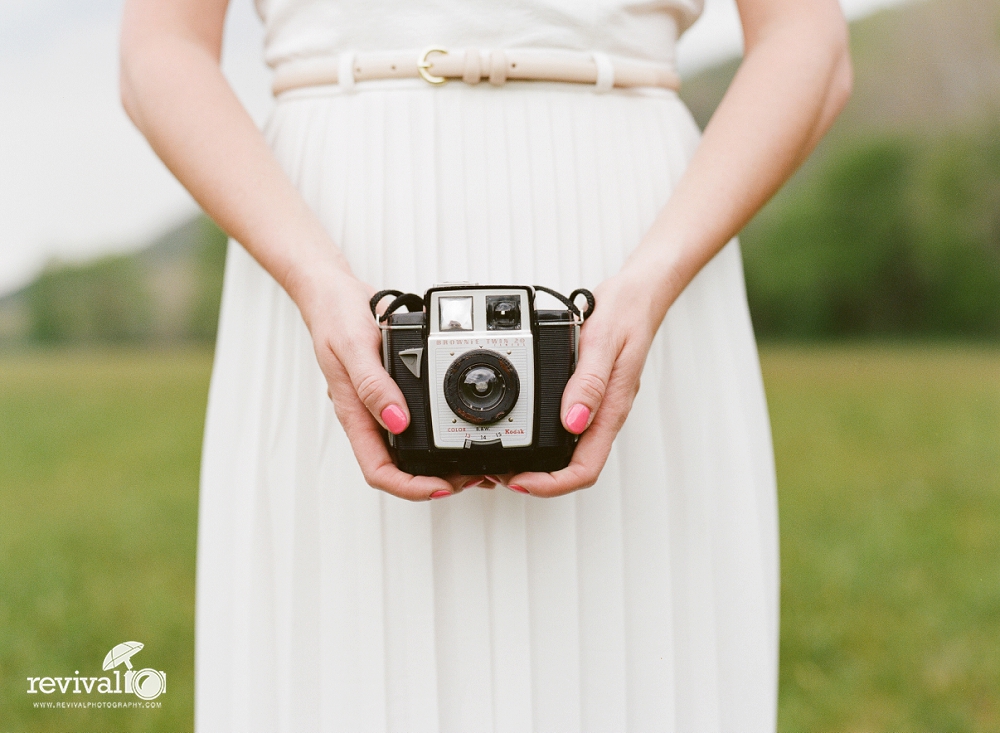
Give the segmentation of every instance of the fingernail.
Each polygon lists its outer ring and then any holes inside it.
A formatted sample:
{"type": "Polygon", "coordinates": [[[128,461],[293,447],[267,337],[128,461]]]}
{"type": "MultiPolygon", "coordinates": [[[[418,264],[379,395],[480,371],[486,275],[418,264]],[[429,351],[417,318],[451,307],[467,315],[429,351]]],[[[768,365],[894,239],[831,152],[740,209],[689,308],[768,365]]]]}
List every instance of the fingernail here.
{"type": "Polygon", "coordinates": [[[525,494],[531,493],[519,485],[509,485],[508,488],[517,492],[525,494]]]}
{"type": "Polygon", "coordinates": [[[502,485],[502,483],[501,479],[497,476],[492,475],[488,475],[484,477],[493,483],[498,485],[502,485]]]}
{"type": "Polygon", "coordinates": [[[463,489],[471,488],[479,485],[484,482],[481,477],[480,479],[474,479],[470,480],[461,487],[463,489]]]}
{"type": "Polygon", "coordinates": [[[381,418],[391,433],[396,434],[401,433],[407,426],[407,422],[406,415],[400,407],[394,404],[389,404],[381,413],[381,418]]]}
{"type": "Polygon", "coordinates": [[[582,432],[587,426],[590,415],[590,410],[584,404],[576,404],[568,412],[566,418],[566,425],[571,432],[578,434],[582,432]]]}
{"type": "Polygon", "coordinates": [[[440,490],[433,492],[430,496],[431,499],[437,499],[446,497],[451,495],[451,492],[444,490],[440,490]]]}

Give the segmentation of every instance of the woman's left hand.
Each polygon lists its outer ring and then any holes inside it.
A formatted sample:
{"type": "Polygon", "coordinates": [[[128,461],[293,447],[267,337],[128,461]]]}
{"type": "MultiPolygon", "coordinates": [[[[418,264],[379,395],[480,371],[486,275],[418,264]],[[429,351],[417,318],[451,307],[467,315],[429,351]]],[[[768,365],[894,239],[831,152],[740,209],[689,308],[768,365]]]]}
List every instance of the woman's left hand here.
{"type": "Polygon", "coordinates": [[[606,462],[614,439],[626,420],[639,387],[641,374],[649,348],[663,316],[654,305],[654,279],[634,268],[624,270],[595,288],[596,309],[582,327],[577,367],[564,392],[561,407],[561,420],[566,429],[581,436],[568,467],[552,473],[529,472],[501,477],[501,482],[517,491],[541,497],[553,497],[591,486],[596,482],[606,462]]]}

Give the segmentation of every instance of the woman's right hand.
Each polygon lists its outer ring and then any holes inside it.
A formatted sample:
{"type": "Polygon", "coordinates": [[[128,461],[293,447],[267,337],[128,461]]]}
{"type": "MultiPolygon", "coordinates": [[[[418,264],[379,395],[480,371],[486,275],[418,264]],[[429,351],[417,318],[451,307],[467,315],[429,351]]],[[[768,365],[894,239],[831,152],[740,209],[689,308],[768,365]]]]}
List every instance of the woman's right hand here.
{"type": "Polygon", "coordinates": [[[409,415],[405,399],[395,382],[384,369],[380,356],[381,333],[370,312],[369,301],[375,290],[337,266],[310,271],[305,282],[296,283],[296,300],[312,336],[317,360],[328,384],[328,392],[367,483],[398,497],[415,501],[444,497],[457,492],[470,482],[469,477],[455,476],[448,479],[407,474],[399,470],[390,458],[380,427],[397,434],[403,431],[409,423],[409,415]]]}

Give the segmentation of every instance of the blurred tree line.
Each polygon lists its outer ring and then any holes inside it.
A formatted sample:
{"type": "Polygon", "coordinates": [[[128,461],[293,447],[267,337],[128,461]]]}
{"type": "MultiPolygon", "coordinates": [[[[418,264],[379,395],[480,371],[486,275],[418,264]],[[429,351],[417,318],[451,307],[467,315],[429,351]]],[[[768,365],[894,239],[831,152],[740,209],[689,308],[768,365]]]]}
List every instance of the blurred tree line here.
{"type": "MultiPolygon", "coordinates": [[[[854,93],[846,109],[805,166],[741,234],[750,309],[758,336],[807,339],[857,336],[996,338],[1000,333],[1000,4],[997,0],[923,0],[884,10],[851,24],[851,52],[855,74],[854,93]]],[[[735,60],[687,79],[681,93],[701,127],[706,125],[737,70],[735,60]]]]}
{"type": "MultiPolygon", "coordinates": [[[[758,337],[814,338],[856,336],[950,336],[986,338],[1000,337],[1000,131],[1000,127],[977,133],[951,134],[935,140],[913,135],[854,140],[828,151],[760,214],[742,235],[748,297],[758,337]]],[[[227,238],[208,218],[198,217],[139,254],[112,256],[81,265],[51,265],[21,295],[28,314],[28,338],[42,343],[85,342],[212,341],[215,337],[227,238]]]]}
{"type": "Polygon", "coordinates": [[[143,337],[150,330],[152,307],[151,298],[135,260],[127,256],[112,256],[84,265],[47,268],[26,291],[25,296],[30,316],[30,337],[41,342],[78,341],[127,341],[143,337]]]}
{"type": "Polygon", "coordinates": [[[107,256],[84,264],[51,263],[28,287],[11,297],[26,315],[23,337],[41,343],[211,342],[215,339],[227,242],[225,234],[206,217],[201,216],[180,226],[146,249],[136,254],[107,256]]]}
{"type": "Polygon", "coordinates": [[[748,226],[742,237],[749,300],[756,330],[760,336],[807,337],[865,335],[995,337],[1000,335],[1000,127],[980,133],[952,134],[936,140],[911,135],[856,141],[824,156],[820,164],[806,173],[802,182],[779,197],[748,226]]]}

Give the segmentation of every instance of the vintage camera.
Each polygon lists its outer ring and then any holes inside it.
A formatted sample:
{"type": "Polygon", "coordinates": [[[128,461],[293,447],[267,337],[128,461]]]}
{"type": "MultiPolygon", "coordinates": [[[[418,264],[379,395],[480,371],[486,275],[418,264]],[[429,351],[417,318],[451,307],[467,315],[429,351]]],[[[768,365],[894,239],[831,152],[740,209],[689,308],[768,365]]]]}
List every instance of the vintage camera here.
{"type": "Polygon", "coordinates": [[[568,298],[541,286],[493,286],[460,284],[434,286],[423,297],[386,290],[372,298],[372,313],[386,295],[396,296],[380,319],[384,367],[400,387],[412,416],[408,428],[399,435],[387,434],[391,455],[400,469],[413,475],[498,474],[526,471],[555,471],[568,465],[578,438],[561,426],[560,409],[562,393],[576,365],[580,326],[593,310],[594,300],[589,290],[576,290],[568,298]],[[535,309],[536,291],[546,291],[567,305],[563,310],[535,309]],[[587,299],[587,308],[582,313],[573,302],[581,296],[587,299]],[[396,312],[404,305],[411,312],[396,312]]]}

